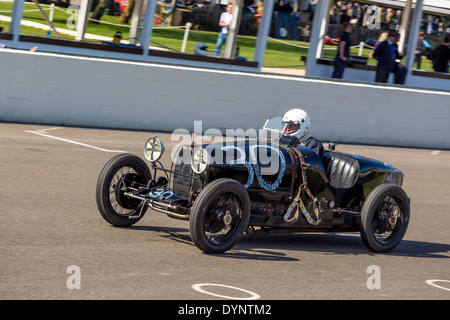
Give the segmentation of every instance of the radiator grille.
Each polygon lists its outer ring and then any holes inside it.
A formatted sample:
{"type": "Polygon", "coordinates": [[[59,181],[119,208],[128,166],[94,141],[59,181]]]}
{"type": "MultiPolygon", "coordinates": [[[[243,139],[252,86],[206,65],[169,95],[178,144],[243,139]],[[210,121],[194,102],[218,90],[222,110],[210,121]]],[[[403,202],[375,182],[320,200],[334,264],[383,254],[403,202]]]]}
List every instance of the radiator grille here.
{"type": "MultiPolygon", "coordinates": [[[[190,163],[190,151],[191,151],[189,147],[185,146],[180,148],[176,154],[173,160],[172,170],[176,172],[181,173],[185,175],[192,175],[193,173],[190,163]]],[[[183,195],[187,195],[191,192],[192,184],[192,178],[172,173],[172,189],[176,194],[183,195]]]]}

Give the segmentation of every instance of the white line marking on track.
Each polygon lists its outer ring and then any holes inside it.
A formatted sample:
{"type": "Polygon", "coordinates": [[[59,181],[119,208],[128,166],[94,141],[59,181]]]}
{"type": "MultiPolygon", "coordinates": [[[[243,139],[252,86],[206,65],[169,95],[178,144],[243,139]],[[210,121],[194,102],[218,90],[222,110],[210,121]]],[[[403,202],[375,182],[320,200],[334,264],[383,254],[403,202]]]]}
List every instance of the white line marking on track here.
{"type": "Polygon", "coordinates": [[[437,279],[433,279],[431,280],[426,280],[425,282],[430,285],[444,290],[450,291],[450,287],[444,287],[440,285],[438,285],[434,282],[441,282],[450,283],[450,281],[448,280],[441,280],[437,279]]]}
{"type": "Polygon", "coordinates": [[[193,289],[199,292],[206,294],[212,295],[217,297],[230,299],[239,300],[256,300],[260,298],[260,295],[251,291],[236,287],[221,284],[205,283],[198,283],[200,284],[195,284],[191,286],[193,289]],[[231,289],[249,294],[249,297],[244,298],[240,297],[235,297],[222,295],[210,292],[202,288],[204,286],[210,286],[223,287],[231,289]]]}
{"type": "Polygon", "coordinates": [[[440,153],[442,151],[440,151],[434,150],[436,151],[432,151],[431,154],[432,155],[436,155],[440,153]]]}
{"type": "Polygon", "coordinates": [[[51,130],[62,129],[58,127],[53,127],[55,128],[39,129],[41,130],[31,131],[25,130],[25,132],[30,133],[49,138],[57,140],[74,144],[94,149],[100,151],[112,153],[125,153],[125,151],[117,150],[111,150],[102,148],[79,142],[67,139],[61,138],[47,134],[47,131],[51,130]]]}

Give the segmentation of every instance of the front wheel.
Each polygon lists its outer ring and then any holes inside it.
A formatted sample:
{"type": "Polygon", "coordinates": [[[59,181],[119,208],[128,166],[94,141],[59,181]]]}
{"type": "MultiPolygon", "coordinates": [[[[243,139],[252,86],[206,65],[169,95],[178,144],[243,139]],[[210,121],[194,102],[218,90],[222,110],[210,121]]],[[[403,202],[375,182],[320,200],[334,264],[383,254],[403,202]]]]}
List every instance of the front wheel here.
{"type": "Polygon", "coordinates": [[[191,212],[190,221],[190,231],[191,237],[196,246],[207,253],[222,253],[232,248],[242,236],[250,218],[250,199],[248,194],[241,184],[234,180],[225,178],[215,180],[210,183],[201,191],[196,199],[191,212]]]}
{"type": "Polygon", "coordinates": [[[121,154],[114,157],[106,163],[99,176],[97,184],[96,193],[97,207],[102,217],[108,222],[115,226],[126,227],[132,225],[141,219],[146,210],[146,206],[142,207],[142,201],[127,197],[124,194],[132,188],[138,189],[139,186],[146,185],[151,178],[151,174],[149,169],[145,162],[137,156],[130,154],[121,154]]]}
{"type": "Polygon", "coordinates": [[[388,252],[395,248],[400,242],[405,234],[408,226],[410,215],[410,207],[409,200],[405,192],[399,186],[388,184],[383,184],[374,189],[367,198],[363,206],[361,213],[360,231],[362,240],[366,247],[375,252],[388,252]]]}

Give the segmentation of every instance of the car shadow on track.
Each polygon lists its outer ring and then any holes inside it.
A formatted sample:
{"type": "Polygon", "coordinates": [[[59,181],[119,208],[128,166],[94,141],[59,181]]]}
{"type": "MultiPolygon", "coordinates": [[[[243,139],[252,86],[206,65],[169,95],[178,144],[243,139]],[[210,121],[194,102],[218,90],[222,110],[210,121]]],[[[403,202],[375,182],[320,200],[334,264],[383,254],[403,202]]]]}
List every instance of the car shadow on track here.
{"type": "MultiPolygon", "coordinates": [[[[285,254],[280,252],[272,251],[268,248],[255,250],[256,249],[247,249],[243,248],[237,249],[234,248],[223,254],[212,254],[215,256],[239,259],[252,259],[270,261],[298,261],[298,259],[289,257],[285,254]]],[[[150,231],[155,233],[164,238],[194,247],[194,244],[189,233],[189,229],[172,227],[161,227],[145,226],[139,225],[141,226],[131,226],[126,228],[132,230],[150,231]]]]}
{"type": "Polygon", "coordinates": [[[312,234],[308,233],[302,234],[295,234],[269,235],[260,235],[244,236],[235,247],[234,250],[244,249],[263,250],[267,249],[274,250],[289,250],[315,252],[324,254],[343,255],[376,255],[381,254],[385,255],[424,258],[450,258],[450,244],[437,243],[411,240],[404,240],[395,248],[391,252],[385,253],[375,253],[366,248],[362,242],[359,233],[322,233],[312,234]]]}
{"type": "MultiPolygon", "coordinates": [[[[392,251],[388,253],[376,253],[371,251],[364,246],[358,233],[294,233],[292,234],[262,235],[249,235],[245,234],[235,246],[224,254],[218,255],[226,258],[247,259],[281,261],[298,261],[297,258],[290,257],[285,253],[280,251],[290,250],[297,251],[314,252],[323,254],[344,255],[375,255],[379,254],[397,256],[428,258],[450,258],[450,244],[446,244],[408,240],[404,240],[392,251]]],[[[128,229],[154,232],[161,237],[187,245],[194,246],[187,228],[143,226],[130,226],[128,229]]]]}

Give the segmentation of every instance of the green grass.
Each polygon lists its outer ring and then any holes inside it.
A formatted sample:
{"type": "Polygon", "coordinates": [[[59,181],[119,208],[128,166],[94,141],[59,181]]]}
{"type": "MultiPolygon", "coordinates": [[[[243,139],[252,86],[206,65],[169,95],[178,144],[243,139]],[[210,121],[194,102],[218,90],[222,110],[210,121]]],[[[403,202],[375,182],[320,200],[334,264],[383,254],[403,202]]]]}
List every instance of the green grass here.
{"type": "MultiPolygon", "coordinates": [[[[283,67],[287,68],[300,69],[304,68],[304,64],[299,57],[307,55],[308,49],[297,47],[310,45],[306,42],[283,40],[283,43],[269,38],[264,59],[264,66],[269,67],[283,67]]],[[[156,24],[152,34],[151,45],[160,46],[178,51],[181,49],[184,33],[184,29],[159,29],[156,24]]],[[[190,30],[189,36],[185,52],[190,53],[194,53],[194,46],[199,42],[203,42],[207,44],[210,51],[214,50],[217,37],[216,32],[190,30]]],[[[115,26],[101,23],[97,24],[89,23],[86,32],[92,34],[111,37],[118,31],[122,31],[122,39],[129,39],[129,27],[125,26],[115,26]]],[[[240,56],[247,58],[247,60],[253,60],[256,41],[256,37],[239,35],[236,44],[240,49],[240,56]]],[[[67,9],[59,8],[55,8],[53,22],[56,27],[68,29],[67,22],[71,16],[71,12],[67,13],[67,9]]],[[[23,16],[23,20],[27,20],[47,24],[39,11],[24,12],[23,16]]],[[[46,36],[47,31],[45,30],[22,26],[21,33],[31,35],[46,36]]],[[[323,58],[334,58],[335,54],[335,46],[325,46],[323,53],[323,58]]],[[[119,17],[103,15],[100,21],[124,25],[119,22],[119,17]]],[[[12,10],[13,2],[0,2],[0,11],[5,11],[12,10]]],[[[431,61],[425,58],[422,61],[422,70],[432,70],[431,61]]],[[[33,3],[25,2],[25,10],[32,10],[37,8],[33,3]]],[[[6,32],[9,27],[9,23],[2,21],[1,25],[6,32]]],[[[370,49],[363,49],[363,56],[368,57],[370,49]]],[[[62,37],[68,39],[74,39],[74,37],[66,34],[61,34],[62,37]]],[[[351,54],[358,54],[358,48],[351,48],[351,54]]],[[[368,64],[376,65],[376,60],[369,59],[368,64]]],[[[0,12],[0,15],[10,16],[10,13],[0,12]]],[[[43,5],[43,9],[48,7],[43,5]]],[[[51,37],[56,37],[53,33],[51,37]]],[[[47,15],[50,12],[46,10],[47,15]]]]}

